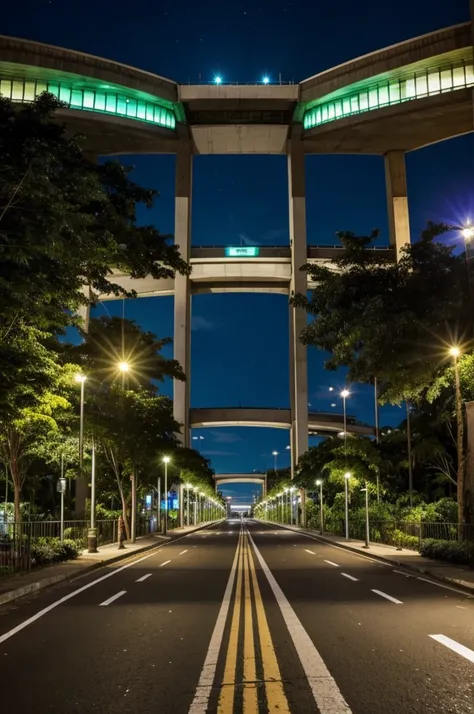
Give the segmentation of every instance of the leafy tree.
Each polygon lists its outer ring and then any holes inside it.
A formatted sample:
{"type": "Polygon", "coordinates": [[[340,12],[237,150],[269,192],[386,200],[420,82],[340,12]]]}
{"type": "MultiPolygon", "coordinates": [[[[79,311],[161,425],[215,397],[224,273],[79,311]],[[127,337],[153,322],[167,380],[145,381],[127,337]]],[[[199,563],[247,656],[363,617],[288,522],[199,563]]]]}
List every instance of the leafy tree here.
{"type": "MultiPolygon", "coordinates": [[[[35,337],[32,328],[51,335],[59,334],[74,321],[73,314],[85,300],[83,287],[86,283],[94,293],[123,294],[123,290],[113,281],[112,265],[136,278],[149,274],[156,278],[171,277],[175,272],[188,273],[190,268],[180,257],[178,247],[171,244],[170,238],[149,225],[137,225],[137,208],[141,205],[151,208],[157,192],[139,186],[129,179],[130,170],[113,161],[98,165],[87,160],[82,152],[80,136],[68,137],[64,126],[54,120],[54,113],[62,104],[50,95],[44,94],[31,104],[19,106],[0,98],[0,347],[0,379],[10,392],[19,389],[22,393],[25,377],[37,373],[36,392],[30,403],[41,400],[41,390],[49,389],[45,373],[38,369],[38,349],[24,347],[24,340],[32,341],[35,337]]],[[[12,416],[12,404],[2,396],[0,402],[0,418],[12,416]]]]}
{"type": "Polygon", "coordinates": [[[94,396],[94,401],[89,406],[88,426],[91,434],[98,444],[113,475],[122,507],[122,512],[128,537],[130,536],[128,515],[131,493],[130,480],[134,479],[137,486],[140,479],[147,483],[151,481],[148,477],[158,454],[165,454],[177,447],[177,440],[175,436],[179,428],[172,415],[172,402],[168,398],[156,395],[145,389],[135,390],[127,390],[115,385],[97,390],[94,396]]]}
{"type": "Polygon", "coordinates": [[[319,478],[329,478],[332,483],[337,484],[337,489],[344,480],[344,474],[348,472],[358,481],[369,481],[378,485],[381,474],[386,475],[387,465],[382,458],[376,444],[371,440],[365,437],[350,437],[345,445],[338,438],[334,437],[321,441],[318,446],[312,447],[299,459],[296,483],[300,486],[312,491],[316,490],[315,482],[319,478]]]}
{"type": "Polygon", "coordinates": [[[330,370],[347,365],[349,380],[371,383],[375,375],[382,385],[381,400],[399,403],[405,399],[416,399],[430,384],[442,364],[446,364],[447,348],[467,334],[470,317],[467,296],[466,268],[462,258],[453,254],[453,248],[442,245],[434,239],[449,230],[449,226],[429,224],[418,241],[406,247],[399,262],[388,264],[386,258],[368,249],[378,233],[361,237],[348,233],[338,233],[345,250],[345,254],[333,261],[335,270],[325,266],[309,265],[304,267],[316,283],[309,299],[304,295],[295,296],[293,303],[303,307],[316,318],[305,328],[301,337],[304,342],[332,352],[325,366],[330,370]]]}
{"type": "Polygon", "coordinates": [[[0,425],[0,447],[2,458],[11,475],[14,493],[14,507],[15,521],[21,522],[21,495],[29,467],[40,451],[42,446],[49,441],[51,437],[59,431],[59,423],[65,412],[69,412],[71,405],[68,396],[74,365],[67,365],[56,372],[56,391],[45,391],[33,406],[28,406],[18,409],[15,417],[0,425]]]}
{"type": "MultiPolygon", "coordinates": [[[[453,247],[443,245],[435,239],[449,230],[450,226],[428,223],[419,240],[406,247],[398,264],[387,264],[386,258],[369,249],[378,232],[365,236],[356,236],[351,233],[338,233],[346,253],[335,261],[336,271],[324,266],[305,265],[316,285],[309,299],[304,295],[294,296],[293,304],[304,307],[315,319],[304,329],[301,339],[307,344],[315,345],[332,353],[325,366],[329,369],[347,365],[350,380],[371,383],[376,376],[381,386],[380,402],[399,403],[406,399],[416,403],[430,398],[430,390],[437,379],[448,380],[450,365],[448,351],[450,345],[464,342],[472,333],[472,313],[464,257],[454,255],[453,247]]],[[[458,460],[458,482],[462,486],[463,458],[458,460]]],[[[458,452],[462,454],[462,430],[457,434],[458,452]]],[[[461,522],[465,515],[459,498],[461,522]]],[[[474,514],[474,501],[470,509],[474,514]]]]}

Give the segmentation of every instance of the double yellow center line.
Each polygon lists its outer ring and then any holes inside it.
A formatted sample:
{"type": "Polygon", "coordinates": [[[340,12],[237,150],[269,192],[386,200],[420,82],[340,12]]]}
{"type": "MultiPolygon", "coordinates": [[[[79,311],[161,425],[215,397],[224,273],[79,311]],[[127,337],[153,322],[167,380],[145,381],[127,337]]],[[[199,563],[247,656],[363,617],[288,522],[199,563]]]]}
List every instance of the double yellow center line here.
{"type": "Polygon", "coordinates": [[[265,691],[266,699],[266,707],[261,703],[262,711],[275,712],[279,714],[289,714],[290,710],[284,690],[279,667],[263,603],[247,531],[242,530],[239,537],[238,552],[237,577],[229,640],[226,655],[223,679],[218,704],[218,714],[233,714],[238,689],[242,687],[243,714],[259,714],[259,692],[265,691]],[[257,679],[257,642],[260,648],[262,678],[257,679]],[[241,684],[237,681],[240,668],[244,674],[241,684]],[[243,643],[240,641],[243,629],[243,643]],[[243,628],[240,626],[243,617],[243,628]]]}

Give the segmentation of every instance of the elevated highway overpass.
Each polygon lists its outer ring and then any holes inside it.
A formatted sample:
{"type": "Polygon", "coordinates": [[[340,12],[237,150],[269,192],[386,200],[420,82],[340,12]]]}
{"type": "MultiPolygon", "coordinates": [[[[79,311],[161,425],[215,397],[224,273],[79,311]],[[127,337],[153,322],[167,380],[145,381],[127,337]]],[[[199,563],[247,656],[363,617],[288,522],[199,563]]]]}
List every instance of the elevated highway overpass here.
{"type": "MultiPolygon", "coordinates": [[[[141,280],[132,285],[140,296],[174,294],[174,355],[188,376],[190,372],[191,295],[199,292],[252,291],[303,293],[308,289],[307,274],[299,269],[308,260],[328,259],[307,247],[305,159],[308,154],[373,154],[384,158],[390,243],[397,258],[410,239],[405,153],[474,130],[473,94],[474,78],[472,23],[466,22],[383,48],[291,85],[182,85],[161,76],[113,61],[72,50],[17,38],[0,36],[0,93],[14,102],[27,103],[46,90],[64,102],[58,113],[70,132],[81,132],[86,138],[85,149],[89,155],[176,154],[175,239],[184,259],[193,266],[191,277],[176,275],[174,280],[161,281],[141,280]],[[216,154],[279,154],[287,157],[290,253],[262,253],[257,260],[226,260],[219,249],[191,248],[191,217],[193,156],[216,154]]],[[[290,411],[283,421],[270,417],[283,428],[290,426],[292,468],[307,447],[310,424],[324,426],[308,416],[307,356],[299,337],[306,323],[306,314],[302,308],[290,309],[290,411]]],[[[183,442],[189,444],[190,410],[190,380],[174,384],[174,414],[182,427],[183,442]]],[[[133,287],[127,276],[116,275],[126,288],[133,287]]],[[[264,417],[249,416],[249,421],[261,421],[264,417]]]]}
{"type": "MultiPolygon", "coordinates": [[[[191,428],[230,426],[270,427],[275,428],[290,429],[292,424],[290,409],[280,408],[227,407],[219,408],[191,408],[190,413],[190,424],[191,428]]],[[[312,411],[308,413],[308,433],[321,436],[333,436],[344,431],[343,415],[339,414],[312,411]]],[[[373,436],[375,432],[373,427],[367,425],[359,424],[353,416],[346,416],[347,433],[363,436],[373,436]]]]}
{"type": "MultiPolygon", "coordinates": [[[[232,293],[243,292],[289,294],[292,277],[291,247],[261,247],[251,248],[233,247],[192,247],[190,253],[191,274],[189,279],[191,294],[216,293],[232,293]],[[229,256],[229,251],[233,251],[233,256],[229,256]]],[[[113,270],[113,281],[129,292],[133,291],[137,297],[168,296],[174,294],[175,280],[171,278],[155,279],[150,276],[140,279],[132,279],[126,274],[113,270]]],[[[329,265],[331,260],[343,253],[343,247],[319,246],[308,246],[304,262],[329,265]]],[[[374,248],[382,260],[395,261],[395,250],[391,247],[374,248]]],[[[114,294],[101,294],[97,296],[101,301],[117,299],[114,294]]],[[[309,278],[307,284],[308,290],[314,286],[309,278]]]]}

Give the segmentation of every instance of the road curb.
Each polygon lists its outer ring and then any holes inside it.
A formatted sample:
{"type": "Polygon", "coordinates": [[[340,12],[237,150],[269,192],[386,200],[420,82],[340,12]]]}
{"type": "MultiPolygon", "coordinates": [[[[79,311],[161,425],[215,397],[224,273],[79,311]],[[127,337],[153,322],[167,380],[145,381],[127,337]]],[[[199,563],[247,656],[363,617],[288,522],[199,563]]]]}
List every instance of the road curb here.
{"type": "Polygon", "coordinates": [[[355,547],[352,547],[348,544],[336,542],[308,529],[297,528],[283,524],[277,524],[270,521],[260,521],[267,524],[278,526],[294,532],[303,534],[309,536],[315,540],[346,550],[361,556],[370,558],[384,563],[390,565],[398,566],[412,572],[424,575],[428,575],[432,578],[441,582],[461,589],[470,595],[474,595],[474,584],[462,580],[441,575],[425,567],[408,564],[403,561],[397,560],[379,555],[372,552],[368,548],[366,553],[355,547]]]}
{"type": "Polygon", "coordinates": [[[107,565],[116,563],[156,548],[162,547],[168,544],[211,525],[215,525],[221,521],[217,521],[209,523],[203,524],[185,533],[179,533],[174,536],[169,531],[168,536],[161,536],[162,541],[144,546],[129,552],[125,549],[112,558],[97,561],[79,569],[75,572],[61,574],[39,579],[34,582],[0,594],[0,606],[21,598],[27,595],[35,593],[48,587],[67,580],[72,581],[77,579],[107,565]]]}

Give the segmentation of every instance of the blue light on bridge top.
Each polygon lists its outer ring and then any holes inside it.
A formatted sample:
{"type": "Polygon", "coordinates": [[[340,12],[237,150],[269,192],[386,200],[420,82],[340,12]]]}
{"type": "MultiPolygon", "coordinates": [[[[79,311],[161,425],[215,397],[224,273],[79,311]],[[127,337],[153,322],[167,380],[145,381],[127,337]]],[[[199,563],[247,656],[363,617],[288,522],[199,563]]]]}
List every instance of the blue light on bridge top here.
{"type": "Polygon", "coordinates": [[[270,80],[268,76],[266,75],[265,75],[262,80],[263,84],[267,85],[268,83],[269,85],[270,80]]]}
{"type": "Polygon", "coordinates": [[[225,247],[225,253],[226,257],[259,257],[259,247],[255,246],[241,246],[239,247],[225,247]]]}
{"type": "Polygon", "coordinates": [[[218,85],[222,84],[222,77],[220,75],[217,75],[216,77],[215,75],[214,82],[217,86],[218,85]]]}

